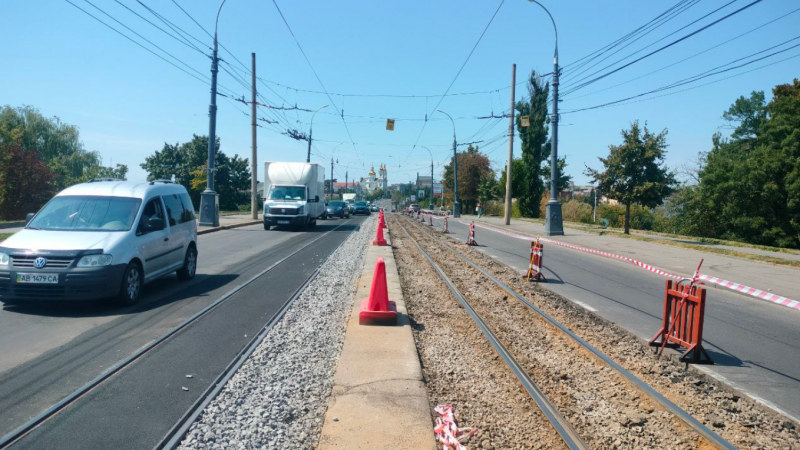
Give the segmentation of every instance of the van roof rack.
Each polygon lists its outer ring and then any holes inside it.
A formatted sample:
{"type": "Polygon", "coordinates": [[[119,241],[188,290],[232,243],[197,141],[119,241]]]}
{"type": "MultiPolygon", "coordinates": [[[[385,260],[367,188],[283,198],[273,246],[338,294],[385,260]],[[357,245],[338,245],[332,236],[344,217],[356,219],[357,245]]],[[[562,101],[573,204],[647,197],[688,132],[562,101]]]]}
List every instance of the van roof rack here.
{"type": "Polygon", "coordinates": [[[149,185],[153,185],[156,183],[171,184],[175,184],[173,181],[164,179],[160,179],[158,180],[154,180],[150,181],[149,185]]]}
{"type": "Polygon", "coordinates": [[[88,183],[103,182],[109,182],[114,181],[118,182],[125,181],[120,179],[114,178],[94,178],[96,179],[89,180],[88,183]]]}

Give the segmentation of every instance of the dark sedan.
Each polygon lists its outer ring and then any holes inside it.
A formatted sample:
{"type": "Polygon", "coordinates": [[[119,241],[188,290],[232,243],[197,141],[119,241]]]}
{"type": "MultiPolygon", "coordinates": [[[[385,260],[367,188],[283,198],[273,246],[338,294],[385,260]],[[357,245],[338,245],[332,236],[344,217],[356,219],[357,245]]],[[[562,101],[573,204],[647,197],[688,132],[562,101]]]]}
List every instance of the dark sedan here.
{"type": "Polygon", "coordinates": [[[352,211],[353,215],[363,214],[368,215],[372,214],[370,212],[368,203],[363,201],[358,201],[360,202],[355,202],[354,210],[352,211]]]}
{"type": "Polygon", "coordinates": [[[326,216],[329,217],[350,218],[350,211],[348,205],[343,201],[330,201],[326,206],[326,216]]]}

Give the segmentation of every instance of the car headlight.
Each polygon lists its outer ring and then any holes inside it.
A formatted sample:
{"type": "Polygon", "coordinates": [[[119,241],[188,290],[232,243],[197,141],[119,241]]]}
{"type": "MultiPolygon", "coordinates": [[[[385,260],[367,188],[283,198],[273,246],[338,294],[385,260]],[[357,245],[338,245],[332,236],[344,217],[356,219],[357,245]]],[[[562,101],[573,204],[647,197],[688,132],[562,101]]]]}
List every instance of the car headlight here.
{"type": "Polygon", "coordinates": [[[304,214],[304,206],[300,206],[297,211],[297,214],[300,215],[304,214]]]}
{"type": "Polygon", "coordinates": [[[10,259],[9,255],[7,253],[1,252],[0,253],[0,266],[5,266],[9,265],[10,259]]]}
{"type": "Polygon", "coordinates": [[[97,255],[88,255],[81,258],[78,263],[76,267],[92,267],[107,266],[111,264],[112,260],[112,255],[104,254],[99,254],[97,255]]]}

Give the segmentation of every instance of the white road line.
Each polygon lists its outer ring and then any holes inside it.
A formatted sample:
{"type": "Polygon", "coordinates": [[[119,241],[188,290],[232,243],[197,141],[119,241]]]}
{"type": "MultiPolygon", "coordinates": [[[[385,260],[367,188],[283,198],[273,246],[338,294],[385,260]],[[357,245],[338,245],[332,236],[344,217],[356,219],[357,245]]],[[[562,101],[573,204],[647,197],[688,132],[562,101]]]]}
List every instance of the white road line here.
{"type": "Polygon", "coordinates": [[[587,310],[591,312],[596,312],[599,310],[583,302],[576,300],[570,299],[572,302],[577,304],[587,310]]]}

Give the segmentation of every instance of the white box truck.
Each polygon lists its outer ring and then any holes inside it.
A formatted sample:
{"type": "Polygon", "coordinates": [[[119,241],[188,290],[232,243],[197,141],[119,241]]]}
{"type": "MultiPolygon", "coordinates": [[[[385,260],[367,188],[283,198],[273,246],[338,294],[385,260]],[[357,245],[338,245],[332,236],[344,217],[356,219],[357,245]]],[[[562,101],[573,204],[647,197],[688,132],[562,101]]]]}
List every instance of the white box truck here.
{"type": "Polygon", "coordinates": [[[291,226],[305,228],[309,226],[315,226],[318,218],[322,218],[326,213],[324,201],[324,189],[325,171],[322,165],[310,163],[290,162],[266,162],[264,172],[265,176],[264,195],[264,229],[268,230],[274,226],[291,226]]]}

